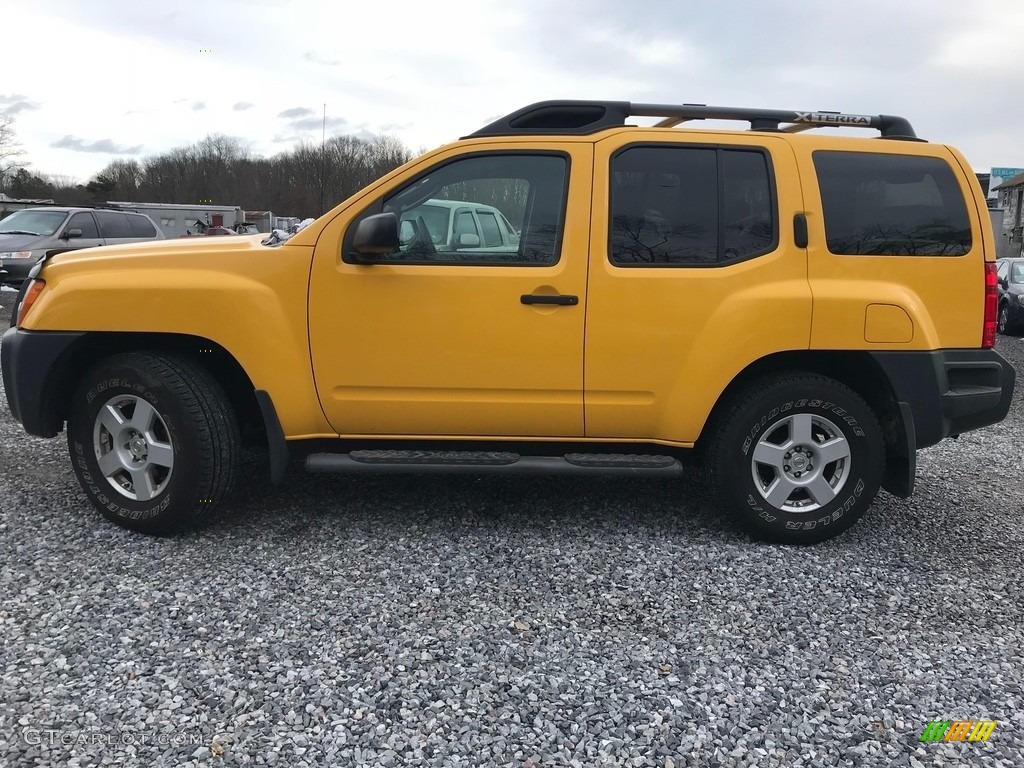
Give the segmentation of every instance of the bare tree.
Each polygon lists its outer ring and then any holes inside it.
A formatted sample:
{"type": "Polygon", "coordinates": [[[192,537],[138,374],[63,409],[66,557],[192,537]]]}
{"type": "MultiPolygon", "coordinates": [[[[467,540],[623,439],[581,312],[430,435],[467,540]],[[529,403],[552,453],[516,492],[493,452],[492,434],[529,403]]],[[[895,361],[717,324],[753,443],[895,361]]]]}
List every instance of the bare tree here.
{"type": "Polygon", "coordinates": [[[127,160],[119,159],[111,162],[96,176],[96,181],[110,187],[109,193],[113,199],[129,201],[134,201],[138,196],[139,189],[143,176],[143,171],[138,161],[133,159],[127,160]]]}
{"type": "MultiPolygon", "coordinates": [[[[324,205],[327,210],[411,158],[412,154],[399,140],[385,135],[368,140],[346,135],[328,137],[323,146],[309,141],[272,157],[256,157],[244,140],[215,133],[190,146],[179,147],[141,160],[115,159],[83,185],[66,175],[42,176],[30,173],[13,162],[5,183],[0,186],[20,197],[51,198],[62,204],[94,204],[114,200],[182,204],[215,203],[236,204],[251,210],[270,210],[282,215],[314,216],[320,212],[322,183],[324,205]]],[[[11,159],[20,154],[7,120],[0,123],[0,148],[11,153],[11,159]]]]}
{"type": "Polygon", "coordinates": [[[48,174],[43,177],[45,181],[56,189],[74,189],[79,183],[75,176],[69,174],[48,174]]]}
{"type": "Polygon", "coordinates": [[[13,128],[13,117],[4,114],[0,118],[0,189],[6,189],[9,182],[14,173],[26,164],[18,160],[25,152],[17,141],[13,128]]]}

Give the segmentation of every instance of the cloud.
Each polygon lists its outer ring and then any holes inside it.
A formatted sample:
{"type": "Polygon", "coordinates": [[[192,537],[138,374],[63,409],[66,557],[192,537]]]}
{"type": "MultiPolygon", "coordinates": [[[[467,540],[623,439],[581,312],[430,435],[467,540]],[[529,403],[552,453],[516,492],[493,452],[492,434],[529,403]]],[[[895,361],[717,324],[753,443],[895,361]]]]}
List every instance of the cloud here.
{"type": "Polygon", "coordinates": [[[193,111],[200,111],[206,108],[206,102],[202,101],[194,101],[191,107],[193,111]]]}
{"type": "Polygon", "coordinates": [[[339,66],[342,62],[338,60],[331,60],[325,59],[310,51],[305,51],[303,58],[307,61],[325,66],[339,66]]]}
{"type": "Polygon", "coordinates": [[[130,147],[119,147],[110,139],[104,139],[87,143],[81,138],[66,135],[49,146],[79,152],[136,155],[141,153],[142,145],[138,145],[130,147]]]}
{"type": "Polygon", "coordinates": [[[38,109],[41,105],[37,102],[29,101],[26,96],[20,94],[6,95],[0,95],[0,114],[8,116],[13,116],[23,111],[38,109]]]}
{"type": "Polygon", "coordinates": [[[233,109],[236,111],[244,111],[253,108],[254,104],[247,102],[238,102],[233,105],[233,109]]]}
{"type": "MultiPolygon", "coordinates": [[[[309,117],[290,121],[290,125],[293,129],[301,131],[307,131],[324,127],[324,119],[321,117],[309,117]]],[[[342,118],[327,117],[326,122],[326,128],[339,129],[349,125],[347,121],[342,118]]]]}
{"type": "Polygon", "coordinates": [[[293,107],[285,110],[279,113],[277,117],[288,118],[297,118],[315,114],[312,109],[302,107],[293,107]]]}

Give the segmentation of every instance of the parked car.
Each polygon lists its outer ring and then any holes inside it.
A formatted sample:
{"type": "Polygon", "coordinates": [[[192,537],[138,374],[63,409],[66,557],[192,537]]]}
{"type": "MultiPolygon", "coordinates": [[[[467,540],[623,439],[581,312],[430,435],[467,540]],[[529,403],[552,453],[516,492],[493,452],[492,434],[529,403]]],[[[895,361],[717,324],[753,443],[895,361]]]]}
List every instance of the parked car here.
{"type": "Polygon", "coordinates": [[[234,235],[238,234],[236,231],[230,228],[222,226],[208,226],[199,235],[194,235],[190,232],[179,236],[179,238],[199,237],[208,236],[217,236],[234,235]]]}
{"type": "Polygon", "coordinates": [[[413,249],[432,251],[444,258],[457,252],[472,258],[473,254],[492,254],[502,252],[512,255],[518,253],[519,236],[499,208],[486,204],[456,200],[429,199],[423,203],[402,211],[400,222],[400,247],[396,254],[399,259],[409,258],[413,249]]]}
{"type": "Polygon", "coordinates": [[[997,274],[999,285],[999,304],[998,327],[999,333],[1007,335],[1018,335],[1024,328],[1024,258],[1002,258],[997,263],[997,274]]]}
{"type": "Polygon", "coordinates": [[[718,506],[760,538],[802,545],[844,532],[867,512],[881,487],[902,498],[914,492],[917,450],[1004,419],[1010,407],[1016,373],[995,348],[999,290],[988,208],[971,166],[955,148],[917,139],[910,123],[901,117],[680,105],[574,101],[533,104],[393,170],[289,238],[203,238],[56,256],[36,265],[15,306],[16,322],[0,344],[0,361],[9,407],[28,434],[53,437],[66,427],[72,467],[90,504],[118,525],[149,533],[166,532],[209,514],[227,498],[235,478],[243,432],[265,435],[271,480],[278,483],[298,452],[308,472],[501,473],[688,477],[682,466],[690,458],[704,466],[718,506]],[[688,120],[740,120],[751,130],[690,129],[688,120]],[[879,137],[839,135],[815,129],[839,126],[879,132],[879,137]],[[635,117],[658,117],[656,125],[637,126],[635,117]],[[442,208],[432,229],[429,206],[442,208]]]}
{"type": "Polygon", "coordinates": [[[16,211],[0,220],[0,268],[7,274],[0,274],[0,282],[16,285],[22,283],[30,271],[42,258],[70,251],[107,245],[162,240],[164,235],[149,217],[143,214],[113,210],[47,206],[16,211]]]}

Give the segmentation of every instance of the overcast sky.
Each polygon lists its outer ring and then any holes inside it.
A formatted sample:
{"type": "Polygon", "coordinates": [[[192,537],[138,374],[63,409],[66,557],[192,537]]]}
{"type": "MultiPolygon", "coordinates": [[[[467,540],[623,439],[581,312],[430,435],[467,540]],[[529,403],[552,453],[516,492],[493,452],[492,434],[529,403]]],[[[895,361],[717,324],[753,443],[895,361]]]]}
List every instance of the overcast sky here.
{"type": "Polygon", "coordinates": [[[153,4],[132,0],[8,0],[3,11],[5,72],[0,82],[0,111],[15,116],[14,129],[34,172],[70,175],[84,182],[115,158],[139,159],[219,133],[243,138],[257,155],[272,155],[305,140],[319,142],[325,103],[328,134],[391,134],[415,151],[444,144],[530,102],[552,98],[598,99],[894,114],[909,118],[921,137],[959,147],[979,172],[995,166],[1024,167],[1024,5],[1020,0],[763,0],[690,2],[686,0],[493,0],[365,3],[304,0],[170,0],[153,4]]]}

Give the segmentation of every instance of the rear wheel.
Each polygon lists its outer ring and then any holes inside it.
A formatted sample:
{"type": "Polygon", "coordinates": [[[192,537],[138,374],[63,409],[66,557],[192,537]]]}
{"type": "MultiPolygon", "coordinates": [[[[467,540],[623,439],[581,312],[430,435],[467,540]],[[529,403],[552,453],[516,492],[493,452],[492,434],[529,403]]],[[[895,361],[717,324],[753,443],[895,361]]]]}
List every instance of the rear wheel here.
{"type": "Polygon", "coordinates": [[[106,518],[124,527],[146,533],[165,533],[211,514],[230,492],[238,463],[239,437],[235,417],[219,384],[206,371],[185,359],[166,354],[141,352],[114,356],[96,365],[83,379],[75,393],[68,422],[68,443],[75,474],[92,503],[106,518]]]}
{"type": "Polygon", "coordinates": [[[762,378],[734,395],[711,427],[707,467],[715,494],[743,526],[759,538],[785,543],[808,544],[830,539],[851,527],[868,509],[879,488],[884,466],[884,444],[875,414],[855,392],[835,381],[815,374],[793,373],[762,378]]]}

